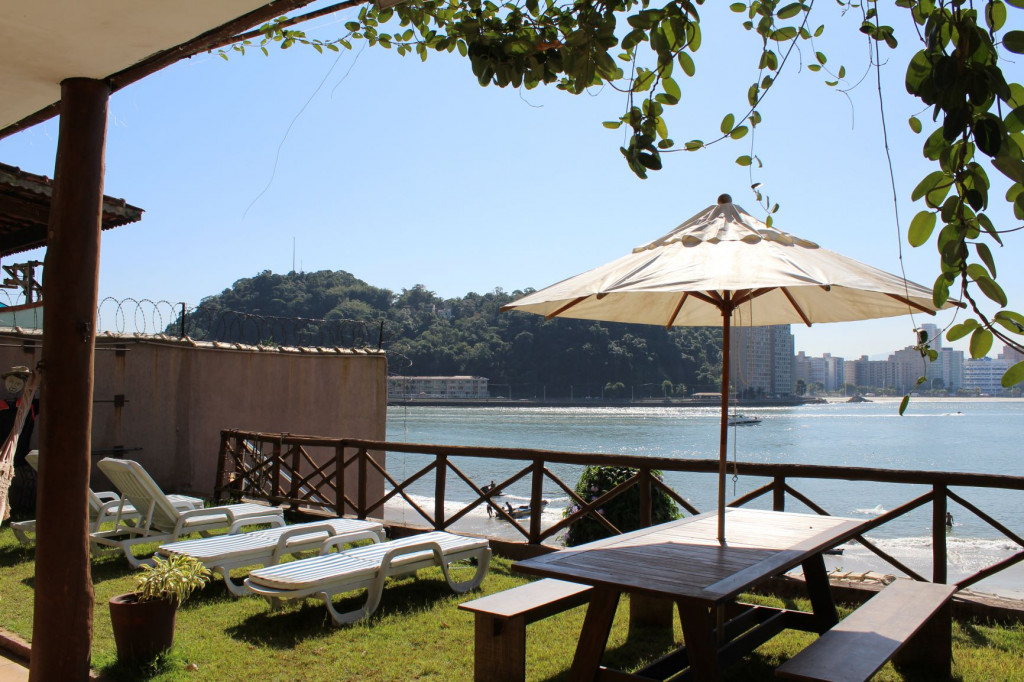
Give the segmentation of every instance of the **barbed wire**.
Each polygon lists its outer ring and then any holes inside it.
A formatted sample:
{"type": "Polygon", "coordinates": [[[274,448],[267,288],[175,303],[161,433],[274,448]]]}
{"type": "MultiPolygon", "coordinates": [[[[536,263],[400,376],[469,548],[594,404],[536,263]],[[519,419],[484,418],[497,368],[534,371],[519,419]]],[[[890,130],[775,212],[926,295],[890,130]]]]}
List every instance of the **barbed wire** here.
{"type": "Polygon", "coordinates": [[[352,348],[381,347],[387,338],[383,321],[364,321],[345,319],[329,319],[291,318],[247,313],[204,306],[190,307],[183,303],[129,298],[120,300],[108,297],[100,302],[97,312],[97,330],[125,334],[163,334],[180,338],[188,337],[194,340],[261,345],[352,348]]]}

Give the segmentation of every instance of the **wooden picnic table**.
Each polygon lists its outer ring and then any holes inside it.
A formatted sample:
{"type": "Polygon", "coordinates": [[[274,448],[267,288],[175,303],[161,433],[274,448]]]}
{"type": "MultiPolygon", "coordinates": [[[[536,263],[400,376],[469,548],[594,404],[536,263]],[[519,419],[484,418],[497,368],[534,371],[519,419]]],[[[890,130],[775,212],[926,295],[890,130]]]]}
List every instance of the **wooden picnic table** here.
{"type": "Polygon", "coordinates": [[[858,535],[863,521],[837,517],[737,508],[726,509],[726,544],[717,541],[717,511],[642,529],[515,563],[512,570],[594,586],[570,673],[570,680],[666,678],[688,667],[693,680],[719,680],[721,667],[744,656],[786,628],[824,633],[838,622],[822,553],[858,535]],[[659,659],[633,676],[605,669],[601,663],[621,593],[672,600],[678,607],[686,647],[659,659]],[[803,568],[813,613],[735,603],[736,596],[765,580],[798,566],[803,568]]]}

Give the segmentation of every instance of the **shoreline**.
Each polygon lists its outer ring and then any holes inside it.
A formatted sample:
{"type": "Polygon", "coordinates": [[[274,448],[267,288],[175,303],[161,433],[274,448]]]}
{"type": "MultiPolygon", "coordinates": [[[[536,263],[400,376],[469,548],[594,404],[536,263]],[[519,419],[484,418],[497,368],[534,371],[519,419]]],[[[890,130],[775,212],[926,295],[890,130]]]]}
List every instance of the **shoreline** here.
{"type": "MultiPolygon", "coordinates": [[[[584,400],[554,400],[517,399],[511,400],[503,398],[477,399],[411,398],[413,399],[388,399],[387,403],[388,407],[530,407],[567,407],[571,408],[588,407],[596,408],[619,407],[721,407],[721,399],[677,399],[605,400],[598,399],[584,400]]],[[[800,398],[792,399],[742,399],[738,401],[730,401],[730,407],[734,404],[740,407],[795,407],[811,404],[826,404],[828,400],[821,398],[804,399],[800,398]]]]}
{"type": "MultiPolygon", "coordinates": [[[[388,399],[388,407],[534,408],[542,407],[557,408],[599,408],[704,407],[721,407],[720,399],[677,399],[603,400],[599,399],[583,400],[548,400],[495,398],[485,399],[460,399],[426,398],[388,399]]],[[[871,403],[898,403],[904,396],[870,396],[861,401],[851,401],[850,397],[824,397],[781,399],[748,399],[730,400],[730,408],[734,405],[740,408],[795,407],[810,405],[821,405],[871,403]]],[[[967,396],[912,396],[911,405],[915,402],[1023,402],[1023,397],[967,396]]]]}

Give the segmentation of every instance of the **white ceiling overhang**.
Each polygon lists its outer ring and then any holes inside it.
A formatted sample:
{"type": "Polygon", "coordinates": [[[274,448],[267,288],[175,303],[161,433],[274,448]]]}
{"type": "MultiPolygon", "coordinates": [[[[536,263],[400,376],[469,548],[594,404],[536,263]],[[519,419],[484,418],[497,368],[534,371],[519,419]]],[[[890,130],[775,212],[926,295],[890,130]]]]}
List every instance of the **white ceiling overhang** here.
{"type": "Polygon", "coordinates": [[[202,52],[230,37],[308,3],[312,0],[103,0],[16,0],[7,4],[0,16],[0,138],[56,115],[61,94],[60,82],[71,77],[110,79],[113,91],[182,59],[202,52]]]}

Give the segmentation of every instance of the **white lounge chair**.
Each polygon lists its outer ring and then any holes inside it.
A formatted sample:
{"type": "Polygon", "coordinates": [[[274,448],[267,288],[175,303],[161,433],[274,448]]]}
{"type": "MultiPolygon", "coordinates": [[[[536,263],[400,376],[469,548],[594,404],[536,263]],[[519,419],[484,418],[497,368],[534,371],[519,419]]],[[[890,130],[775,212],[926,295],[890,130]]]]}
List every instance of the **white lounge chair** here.
{"type": "Polygon", "coordinates": [[[268,599],[272,609],[279,608],[281,600],[302,599],[313,595],[322,599],[336,626],[357,622],[371,615],[379,604],[387,577],[414,574],[417,570],[440,565],[448,585],[456,592],[465,592],[478,586],[487,573],[491,552],[486,539],[472,538],[436,531],[398,540],[331,553],[331,548],[342,543],[336,538],[323,542],[322,555],[252,571],[244,583],[247,589],[268,599]],[[342,613],[335,608],[332,602],[333,595],[366,588],[366,602],[362,608],[342,613]],[[470,580],[459,582],[453,580],[449,571],[449,563],[470,559],[476,559],[476,571],[470,580]]]}
{"type": "MultiPolygon", "coordinates": [[[[121,522],[134,523],[138,521],[140,515],[131,504],[126,503],[122,504],[121,496],[111,491],[95,492],[89,489],[89,533],[100,531],[103,524],[117,521],[119,514],[121,522]]],[[[17,539],[25,545],[33,541],[36,528],[36,520],[27,520],[20,522],[12,523],[11,527],[17,539]]],[[[167,495],[168,499],[179,510],[201,509],[204,505],[203,499],[180,495],[167,495]]],[[[26,462],[38,472],[39,450],[32,450],[26,454],[26,462]]]]}
{"type": "Polygon", "coordinates": [[[96,464],[122,494],[122,505],[129,501],[139,515],[139,519],[134,526],[122,525],[118,518],[113,530],[91,532],[93,551],[98,551],[100,546],[112,547],[124,553],[130,565],[135,569],[147,560],[134,557],[132,547],[139,544],[172,542],[183,536],[197,531],[204,536],[215,530],[225,530],[229,533],[236,533],[244,526],[260,524],[284,526],[283,510],[258,504],[237,504],[182,511],[173,504],[149,475],[136,461],[106,458],[96,464]]]}
{"type": "Polygon", "coordinates": [[[181,541],[160,546],[158,552],[167,558],[175,554],[190,556],[199,560],[210,569],[221,574],[230,593],[238,597],[246,593],[244,585],[233,582],[230,578],[230,569],[248,566],[272,566],[278,563],[284,555],[319,549],[327,539],[335,539],[340,542],[350,543],[368,539],[376,543],[385,540],[384,529],[382,523],[353,519],[329,519],[244,533],[181,541]]]}

